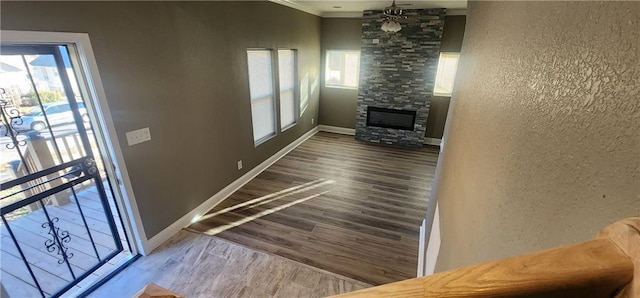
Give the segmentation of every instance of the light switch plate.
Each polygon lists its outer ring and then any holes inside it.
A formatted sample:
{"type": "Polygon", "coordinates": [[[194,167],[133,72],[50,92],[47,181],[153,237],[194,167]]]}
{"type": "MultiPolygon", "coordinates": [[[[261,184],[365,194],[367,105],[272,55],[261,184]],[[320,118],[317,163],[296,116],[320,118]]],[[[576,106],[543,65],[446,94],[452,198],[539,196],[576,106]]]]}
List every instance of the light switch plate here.
{"type": "Polygon", "coordinates": [[[147,128],[144,128],[132,131],[126,133],[127,142],[129,146],[131,146],[144,142],[151,140],[150,130],[149,127],[145,127],[147,128]]]}

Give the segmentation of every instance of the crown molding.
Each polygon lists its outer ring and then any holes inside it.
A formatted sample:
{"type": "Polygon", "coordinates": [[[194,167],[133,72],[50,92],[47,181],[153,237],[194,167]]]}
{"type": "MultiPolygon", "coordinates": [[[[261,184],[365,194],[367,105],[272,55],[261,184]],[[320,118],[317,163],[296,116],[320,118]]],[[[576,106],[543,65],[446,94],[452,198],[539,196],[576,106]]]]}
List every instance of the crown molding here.
{"type": "MultiPolygon", "coordinates": [[[[303,1],[285,0],[267,0],[270,2],[278,4],[292,8],[301,11],[314,15],[325,18],[361,18],[364,12],[323,12],[319,10],[309,7],[300,3],[303,1]]],[[[446,15],[452,16],[459,15],[467,15],[467,9],[446,9],[446,15]]]]}
{"type": "Polygon", "coordinates": [[[289,0],[269,0],[267,1],[271,2],[289,7],[298,10],[309,13],[310,14],[322,17],[322,12],[319,11],[296,2],[289,0]]]}
{"type": "MultiPolygon", "coordinates": [[[[362,12],[325,12],[321,14],[321,17],[326,18],[362,18],[363,14],[362,12]]],[[[446,15],[449,16],[455,16],[464,15],[468,14],[466,9],[447,9],[446,11],[446,15]]]]}
{"type": "Polygon", "coordinates": [[[325,12],[321,14],[323,18],[360,18],[363,16],[363,12],[325,12]]]}

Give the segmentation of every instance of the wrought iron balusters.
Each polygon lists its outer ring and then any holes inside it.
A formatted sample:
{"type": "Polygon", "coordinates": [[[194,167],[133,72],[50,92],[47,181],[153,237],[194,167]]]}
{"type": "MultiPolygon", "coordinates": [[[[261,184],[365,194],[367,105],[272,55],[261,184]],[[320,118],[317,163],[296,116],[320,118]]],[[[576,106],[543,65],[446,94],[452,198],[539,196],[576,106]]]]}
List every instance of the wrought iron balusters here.
{"type": "MultiPolygon", "coordinates": [[[[17,136],[21,133],[16,128],[16,126],[22,125],[24,121],[20,112],[16,107],[10,106],[9,102],[4,100],[0,100],[0,112],[1,116],[0,121],[0,136],[7,137],[11,137],[11,142],[5,145],[7,149],[13,149],[22,146],[26,145],[26,139],[19,140],[17,136]]],[[[4,88],[0,88],[0,94],[4,94],[5,91],[4,88]]]]}
{"type": "Polygon", "coordinates": [[[68,243],[72,240],[68,231],[60,231],[59,227],[55,226],[55,223],[59,221],[59,217],[54,217],[50,220],[42,224],[42,228],[49,228],[48,234],[52,236],[52,239],[49,239],[44,242],[48,252],[54,253],[55,252],[63,258],[58,260],[58,264],[62,264],[67,260],[73,257],[73,252],[68,252],[68,248],[63,244],[68,243]]]}

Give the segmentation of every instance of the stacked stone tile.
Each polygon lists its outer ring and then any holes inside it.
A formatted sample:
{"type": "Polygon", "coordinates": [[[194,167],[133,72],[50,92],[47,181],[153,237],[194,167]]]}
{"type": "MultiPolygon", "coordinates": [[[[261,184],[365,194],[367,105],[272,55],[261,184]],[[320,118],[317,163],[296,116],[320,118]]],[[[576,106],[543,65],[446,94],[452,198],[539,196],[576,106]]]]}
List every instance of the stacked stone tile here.
{"type": "Polygon", "coordinates": [[[440,48],[446,9],[420,9],[404,11],[408,18],[401,21],[402,30],[396,33],[382,31],[381,11],[367,11],[363,13],[360,77],[356,118],[356,139],[361,141],[415,148],[422,147],[426,129],[426,125],[432,95],[440,48]],[[384,108],[416,111],[416,119],[413,131],[366,126],[367,106],[384,108]]]}

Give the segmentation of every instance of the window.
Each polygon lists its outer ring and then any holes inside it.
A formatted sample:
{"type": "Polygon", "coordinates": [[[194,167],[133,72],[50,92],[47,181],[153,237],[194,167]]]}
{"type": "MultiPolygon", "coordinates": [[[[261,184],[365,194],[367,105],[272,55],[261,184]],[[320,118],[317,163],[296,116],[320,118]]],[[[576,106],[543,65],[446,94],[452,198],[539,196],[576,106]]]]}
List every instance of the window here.
{"type": "Polygon", "coordinates": [[[296,123],[296,102],[295,98],[296,80],[296,50],[282,49],[278,51],[278,64],[280,107],[281,131],[296,123]]]}
{"type": "Polygon", "coordinates": [[[247,55],[251,106],[254,144],[259,145],[278,133],[294,125],[299,117],[299,107],[307,105],[306,92],[304,101],[299,103],[298,96],[297,50],[293,49],[280,49],[276,51],[277,67],[273,66],[274,51],[267,49],[247,49],[247,55]],[[279,103],[279,111],[275,108],[279,103]],[[274,91],[278,86],[278,92],[274,91]],[[280,124],[277,128],[278,119],[280,124]]]}
{"type": "Polygon", "coordinates": [[[272,50],[247,50],[248,64],[249,82],[251,101],[253,132],[254,141],[256,145],[263,142],[276,133],[276,126],[275,103],[273,74],[272,61],[272,50]]]}
{"type": "Polygon", "coordinates": [[[440,53],[434,89],[433,94],[437,96],[451,96],[452,94],[457,68],[459,57],[459,53],[447,52],[440,53]]]}
{"type": "Polygon", "coordinates": [[[326,87],[357,89],[358,85],[359,75],[360,51],[350,51],[328,50],[326,56],[325,83],[326,87]]]}

